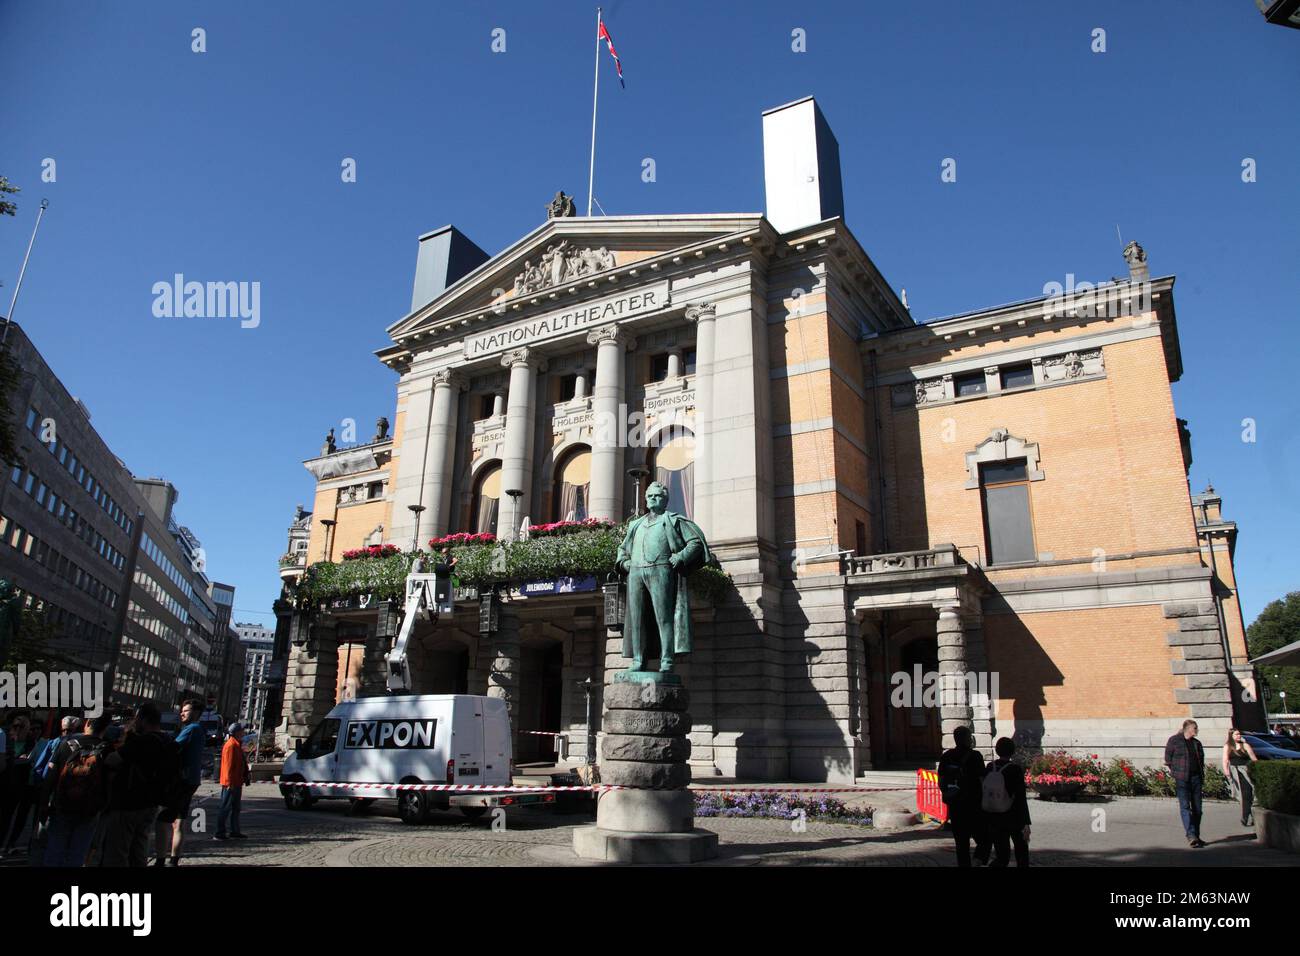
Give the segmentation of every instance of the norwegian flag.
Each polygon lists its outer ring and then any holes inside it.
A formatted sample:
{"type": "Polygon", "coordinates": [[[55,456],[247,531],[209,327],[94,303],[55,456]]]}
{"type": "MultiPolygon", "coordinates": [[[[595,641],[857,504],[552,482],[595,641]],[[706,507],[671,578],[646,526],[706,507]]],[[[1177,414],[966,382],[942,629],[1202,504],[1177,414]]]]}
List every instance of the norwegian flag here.
{"type": "Polygon", "coordinates": [[[621,66],[621,62],[613,44],[612,38],[602,19],[598,19],[598,40],[602,39],[606,42],[608,50],[616,65],[617,72],[621,87],[625,89],[625,85],[621,66]]]}

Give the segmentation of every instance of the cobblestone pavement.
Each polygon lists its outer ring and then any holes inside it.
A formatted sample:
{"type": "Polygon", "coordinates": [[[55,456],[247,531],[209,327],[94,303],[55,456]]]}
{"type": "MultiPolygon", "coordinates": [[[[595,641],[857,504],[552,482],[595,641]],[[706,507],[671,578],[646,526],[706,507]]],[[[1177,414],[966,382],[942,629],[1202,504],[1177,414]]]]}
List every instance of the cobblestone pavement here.
{"type": "MultiPolygon", "coordinates": [[[[558,813],[552,808],[516,808],[507,811],[505,829],[494,832],[489,818],[468,822],[458,811],[434,812],[427,826],[407,826],[397,818],[394,801],[380,801],[362,815],[349,815],[346,801],[322,801],[303,813],[287,811],[274,784],[257,783],[244,793],[242,825],[248,840],[215,842],[216,787],[205,783],[196,799],[207,814],[207,833],[190,835],[185,862],[195,865],[346,866],[527,866],[596,865],[576,858],[571,850],[573,828],[593,823],[591,815],[558,813]]],[[[1209,847],[1193,851],[1183,839],[1176,801],[1158,798],[1121,799],[1065,804],[1032,801],[1031,859],[1035,865],[1070,866],[1141,865],[1242,866],[1295,866],[1295,857],[1256,845],[1252,830],[1241,827],[1236,807],[1228,803],[1207,802],[1202,830],[1209,847]]],[[[805,831],[796,833],[790,821],[728,818],[698,818],[697,825],[720,834],[720,858],[700,865],[955,866],[952,837],[931,824],[887,832],[848,825],[808,822],[805,831]]]]}

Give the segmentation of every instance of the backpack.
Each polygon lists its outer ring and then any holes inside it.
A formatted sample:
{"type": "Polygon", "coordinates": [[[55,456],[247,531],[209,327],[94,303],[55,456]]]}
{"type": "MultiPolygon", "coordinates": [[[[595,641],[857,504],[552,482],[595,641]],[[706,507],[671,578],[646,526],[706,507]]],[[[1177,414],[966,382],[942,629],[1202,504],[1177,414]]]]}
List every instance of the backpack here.
{"type": "Polygon", "coordinates": [[[72,739],[67,742],[71,752],[60,771],[55,790],[55,806],[59,813],[80,818],[89,818],[100,812],[106,804],[106,781],[103,761],[106,754],[106,745],[100,743],[93,747],[86,746],[81,740],[72,739]]]}
{"type": "Polygon", "coordinates": [[[176,797],[183,784],[178,747],[174,741],[159,734],[151,734],[158,748],[151,758],[140,755],[128,762],[126,769],[125,794],[128,805],[132,808],[170,805],[177,801],[176,797]]]}
{"type": "Polygon", "coordinates": [[[993,765],[983,779],[981,805],[982,810],[987,813],[1005,813],[1011,809],[1013,800],[1008,790],[1004,773],[1005,767],[1000,769],[993,765]]]}

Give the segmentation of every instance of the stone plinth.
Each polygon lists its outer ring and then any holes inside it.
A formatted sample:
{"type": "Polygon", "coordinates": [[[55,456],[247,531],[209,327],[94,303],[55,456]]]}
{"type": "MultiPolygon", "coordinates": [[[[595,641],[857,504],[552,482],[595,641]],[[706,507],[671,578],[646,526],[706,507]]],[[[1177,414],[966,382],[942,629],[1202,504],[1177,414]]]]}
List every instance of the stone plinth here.
{"type": "Polygon", "coordinates": [[[615,675],[614,682],[605,687],[600,769],[602,783],[631,789],[604,792],[597,805],[597,824],[574,831],[574,851],[582,858],[611,862],[660,864],[695,862],[717,856],[717,834],[694,828],[694,798],[686,787],[692,776],[689,768],[691,719],[687,710],[689,696],[677,675],[624,671],[615,675]]]}

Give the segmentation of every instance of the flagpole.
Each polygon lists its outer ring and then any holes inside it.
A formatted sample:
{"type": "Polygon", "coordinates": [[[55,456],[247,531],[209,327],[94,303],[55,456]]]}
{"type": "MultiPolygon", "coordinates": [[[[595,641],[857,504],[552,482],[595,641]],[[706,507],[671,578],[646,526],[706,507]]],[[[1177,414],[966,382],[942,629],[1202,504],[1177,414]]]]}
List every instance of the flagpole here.
{"type": "Polygon", "coordinates": [[[589,171],[589,191],[586,217],[592,216],[592,200],[594,185],[594,162],[599,74],[600,52],[600,25],[602,21],[601,7],[598,7],[598,27],[595,48],[595,68],[593,94],[593,107],[590,162],[589,171]]]}

